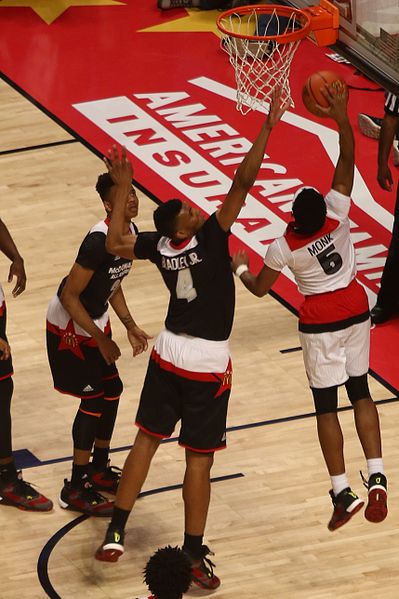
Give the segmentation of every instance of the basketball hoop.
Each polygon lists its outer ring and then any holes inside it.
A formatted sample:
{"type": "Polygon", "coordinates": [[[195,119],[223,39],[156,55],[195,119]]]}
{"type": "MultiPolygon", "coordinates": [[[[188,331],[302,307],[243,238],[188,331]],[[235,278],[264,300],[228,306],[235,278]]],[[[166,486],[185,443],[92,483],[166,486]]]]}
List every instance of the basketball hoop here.
{"type": "MultiPolygon", "coordinates": [[[[321,29],[331,34],[334,29],[338,30],[339,19],[337,9],[326,0],[321,0],[321,5],[302,10],[280,5],[254,5],[238,7],[221,13],[217,20],[217,25],[222,35],[221,44],[222,48],[229,56],[229,60],[235,71],[237,90],[237,109],[244,115],[269,101],[274,87],[281,87],[281,102],[289,101],[293,104],[289,82],[291,63],[301,40],[316,30],[321,29]]],[[[332,44],[337,39],[335,34],[315,39],[321,45],[332,44]]]]}

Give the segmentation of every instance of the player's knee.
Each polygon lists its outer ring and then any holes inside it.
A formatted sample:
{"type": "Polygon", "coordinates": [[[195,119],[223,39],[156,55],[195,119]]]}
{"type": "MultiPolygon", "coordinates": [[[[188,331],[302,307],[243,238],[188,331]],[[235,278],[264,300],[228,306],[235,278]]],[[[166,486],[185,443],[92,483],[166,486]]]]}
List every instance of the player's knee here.
{"type": "Polygon", "coordinates": [[[103,403],[104,399],[101,395],[100,397],[87,399],[82,397],[79,407],[79,412],[97,418],[101,416],[103,409],[103,403]]]}
{"type": "Polygon", "coordinates": [[[122,381],[118,375],[117,377],[110,379],[105,380],[103,384],[104,384],[104,397],[107,399],[115,399],[120,397],[123,391],[123,385],[122,381]]]}
{"type": "Polygon", "coordinates": [[[333,387],[323,388],[324,389],[311,388],[313,395],[314,403],[315,407],[316,415],[321,415],[329,413],[336,413],[338,406],[338,401],[337,386],[331,386],[333,387]]]}
{"type": "Polygon", "coordinates": [[[186,464],[188,469],[202,470],[206,470],[210,471],[213,465],[214,461],[214,451],[205,452],[201,451],[201,452],[186,448],[186,464]]]}
{"type": "Polygon", "coordinates": [[[367,373],[360,376],[351,377],[346,381],[345,386],[347,391],[348,397],[352,405],[357,401],[362,399],[366,399],[371,398],[368,383],[367,373]]]}

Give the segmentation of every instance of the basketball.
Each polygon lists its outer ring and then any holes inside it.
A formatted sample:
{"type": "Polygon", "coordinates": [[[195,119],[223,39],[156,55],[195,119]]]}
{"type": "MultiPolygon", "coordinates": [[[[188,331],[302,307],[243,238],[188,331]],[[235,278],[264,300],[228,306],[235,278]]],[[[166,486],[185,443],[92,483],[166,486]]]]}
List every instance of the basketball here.
{"type": "Polygon", "coordinates": [[[329,105],[321,90],[323,89],[326,84],[330,85],[334,87],[343,85],[344,87],[346,85],[342,78],[334,71],[318,71],[309,76],[304,85],[302,91],[302,101],[308,111],[317,116],[325,118],[327,116],[317,108],[317,104],[323,107],[328,107],[329,105]]]}

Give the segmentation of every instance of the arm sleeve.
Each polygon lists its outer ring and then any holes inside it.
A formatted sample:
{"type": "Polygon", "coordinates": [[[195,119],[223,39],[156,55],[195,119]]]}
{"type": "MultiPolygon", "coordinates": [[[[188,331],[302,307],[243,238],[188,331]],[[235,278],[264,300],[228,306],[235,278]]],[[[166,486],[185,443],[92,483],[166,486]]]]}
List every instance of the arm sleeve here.
{"type": "Polygon", "coordinates": [[[104,233],[98,232],[94,232],[88,234],[83,241],[79,249],[77,257],[75,261],[77,263],[83,267],[92,270],[96,270],[104,260],[106,256],[105,241],[106,237],[104,233]]]}
{"type": "Polygon", "coordinates": [[[284,256],[280,244],[279,239],[276,239],[270,244],[265,256],[264,261],[265,265],[274,270],[280,272],[287,264],[286,258],[284,256]]]}
{"type": "Polygon", "coordinates": [[[134,251],[136,258],[141,259],[148,259],[153,262],[156,262],[157,256],[157,247],[160,236],[157,232],[144,232],[138,234],[135,244],[134,251]]]}
{"type": "Polygon", "coordinates": [[[348,216],[351,204],[351,198],[337,191],[332,189],[327,194],[325,197],[326,207],[327,205],[327,211],[329,215],[337,217],[341,221],[347,218],[348,216]]]}

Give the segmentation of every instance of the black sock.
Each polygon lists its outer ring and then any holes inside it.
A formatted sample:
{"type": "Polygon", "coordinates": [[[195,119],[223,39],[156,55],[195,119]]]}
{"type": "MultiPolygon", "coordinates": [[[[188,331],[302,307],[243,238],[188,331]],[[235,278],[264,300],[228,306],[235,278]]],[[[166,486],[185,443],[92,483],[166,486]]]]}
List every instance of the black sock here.
{"type": "Polygon", "coordinates": [[[193,558],[201,559],[201,550],[203,542],[203,536],[195,536],[184,533],[184,540],[183,549],[187,551],[193,558]]]}
{"type": "Polygon", "coordinates": [[[104,448],[100,447],[94,446],[92,461],[93,469],[98,472],[106,469],[109,455],[109,447],[104,448]]]}
{"type": "Polygon", "coordinates": [[[125,510],[114,506],[113,510],[112,519],[110,524],[110,528],[114,528],[120,530],[124,530],[131,511],[132,510],[125,510]]]}
{"type": "Polygon", "coordinates": [[[73,463],[72,468],[71,486],[75,488],[81,486],[81,482],[85,475],[87,476],[88,466],[89,465],[77,465],[73,463]]]}
{"type": "Polygon", "coordinates": [[[0,479],[4,482],[8,482],[6,483],[13,481],[17,479],[17,472],[14,460],[10,462],[5,464],[0,465],[0,479]]]}

